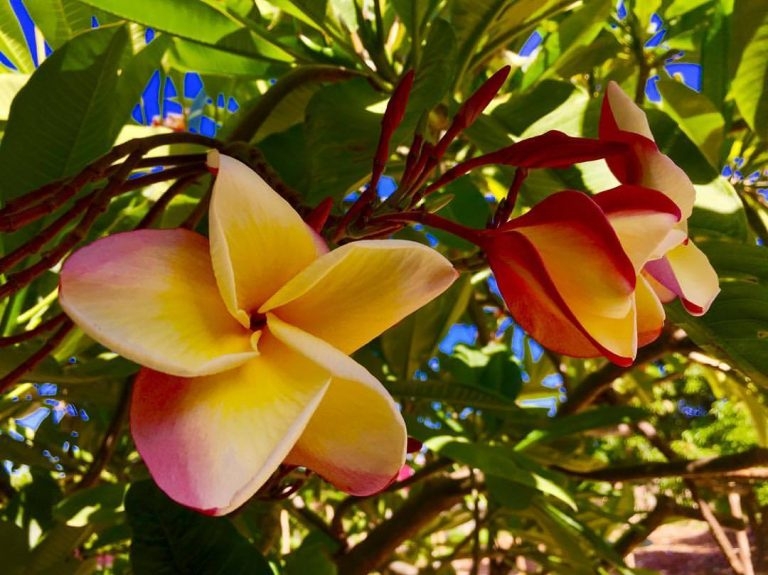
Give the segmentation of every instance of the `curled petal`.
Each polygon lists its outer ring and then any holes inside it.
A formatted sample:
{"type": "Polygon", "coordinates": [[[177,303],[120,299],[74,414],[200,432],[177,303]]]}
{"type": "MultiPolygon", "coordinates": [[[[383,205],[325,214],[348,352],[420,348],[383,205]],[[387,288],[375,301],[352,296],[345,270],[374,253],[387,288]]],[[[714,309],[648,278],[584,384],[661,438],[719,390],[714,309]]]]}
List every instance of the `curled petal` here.
{"type": "Polygon", "coordinates": [[[60,274],[59,300],[63,309],[89,336],[119,354],[142,365],[179,376],[199,376],[230,369],[258,355],[251,345],[251,333],[245,329],[229,314],[220,297],[211,267],[207,241],[196,233],[180,230],[139,230],[106,237],[77,251],[65,261],[60,274]]]}
{"type": "Polygon", "coordinates": [[[326,392],[330,378],[327,371],[265,334],[261,341],[262,355],[233,370],[205,377],[185,379],[142,369],[134,385],[131,413],[131,430],[138,450],[159,487],[179,503],[213,515],[223,515],[242,505],[267,481],[299,439],[326,392]]]}
{"type": "Polygon", "coordinates": [[[362,496],[378,492],[394,480],[404,464],[407,440],[406,428],[397,406],[381,383],[359,364],[327,343],[282,321],[272,314],[268,314],[268,324],[274,336],[332,373],[333,378],[327,392],[299,440],[285,462],[308,467],[345,492],[362,496]]]}
{"type": "Polygon", "coordinates": [[[718,276],[706,256],[691,240],[669,251],[664,258],[650,262],[646,265],[645,270],[659,283],[665,288],[678,296],[688,312],[694,315],[702,315],[707,311],[720,290],[718,276]]]}
{"type": "Polygon", "coordinates": [[[605,97],[603,101],[599,126],[599,134],[601,139],[616,140],[620,132],[630,132],[645,137],[653,142],[654,138],[649,126],[646,115],[642,110],[620,87],[616,82],[610,81],[606,88],[605,97]]]}
{"type": "Polygon", "coordinates": [[[672,247],[682,242],[686,237],[675,229],[681,218],[680,210],[674,202],[661,192],[639,186],[623,185],[597,194],[593,199],[603,211],[617,234],[623,248],[638,274],[648,260],[659,258],[672,247]]]}
{"type": "Polygon", "coordinates": [[[685,172],[668,157],[657,150],[651,151],[644,149],[637,154],[640,163],[641,175],[637,183],[643,186],[661,191],[679,206],[682,218],[686,221],[692,213],[696,192],[690,179],[685,172]]]}
{"type": "Polygon", "coordinates": [[[250,315],[286,282],[318,256],[318,249],[314,235],[295,210],[249,167],[234,159],[214,152],[209,153],[209,164],[217,171],[210,207],[210,229],[211,255],[216,278],[226,306],[244,327],[248,327],[250,315]]]}
{"type": "Polygon", "coordinates": [[[414,242],[399,240],[381,240],[377,241],[360,241],[345,245],[319,258],[284,286],[259,309],[260,313],[272,312],[281,319],[329,343],[344,353],[351,353],[444,291],[458,275],[448,260],[432,249],[414,242]]]}
{"type": "Polygon", "coordinates": [[[623,91],[615,82],[609,82],[602,107],[599,129],[600,139],[605,141],[622,142],[629,145],[633,151],[630,157],[614,156],[607,158],[607,163],[614,174],[622,183],[640,185],[661,191],[678,205],[683,219],[687,219],[691,214],[695,197],[695,190],[688,176],[667,156],[660,152],[656,145],[645,114],[623,91]]]}
{"type": "Polygon", "coordinates": [[[657,339],[662,331],[665,319],[665,312],[661,302],[648,281],[642,273],[638,278],[635,295],[636,302],[637,316],[638,347],[641,347],[650,343],[657,339]]]}
{"type": "Polygon", "coordinates": [[[599,207],[587,196],[578,192],[565,191],[550,196],[527,213],[496,230],[490,230],[481,235],[481,240],[505,300],[516,320],[539,342],[556,351],[579,357],[603,355],[622,365],[630,364],[636,353],[636,329],[633,291],[635,286],[636,274],[615,233],[599,207]]]}

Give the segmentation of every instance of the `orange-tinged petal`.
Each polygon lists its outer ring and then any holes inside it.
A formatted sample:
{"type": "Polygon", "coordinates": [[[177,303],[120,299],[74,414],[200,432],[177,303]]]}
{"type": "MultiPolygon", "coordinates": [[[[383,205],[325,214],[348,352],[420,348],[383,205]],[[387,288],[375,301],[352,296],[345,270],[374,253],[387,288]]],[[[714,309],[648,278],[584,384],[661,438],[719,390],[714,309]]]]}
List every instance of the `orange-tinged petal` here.
{"type": "Polygon", "coordinates": [[[691,215],[696,195],[695,189],[690,179],[685,172],[668,157],[660,152],[643,151],[637,155],[641,166],[641,176],[638,183],[643,186],[661,191],[678,205],[683,219],[687,219],[691,215]]]}
{"type": "Polygon", "coordinates": [[[707,311],[720,290],[718,277],[716,272],[705,255],[691,240],[670,250],[665,257],[648,263],[645,268],[658,282],[678,296],[686,309],[693,315],[702,315],[707,311]]]}
{"type": "Polygon", "coordinates": [[[405,460],[407,437],[404,421],[396,405],[384,387],[362,366],[324,341],[282,321],[272,314],[267,314],[269,328],[273,335],[298,352],[305,355],[331,372],[334,376],[327,392],[286,462],[308,467],[342,490],[355,495],[368,495],[379,491],[389,485],[398,474],[405,460]]]}
{"type": "Polygon", "coordinates": [[[661,191],[680,207],[682,219],[687,219],[691,214],[695,198],[695,190],[686,173],[668,157],[659,151],[649,127],[645,114],[621,89],[615,82],[610,82],[607,88],[602,108],[600,122],[600,139],[628,143],[634,152],[636,165],[626,158],[614,157],[608,159],[608,164],[616,176],[622,183],[640,185],[661,191]]]}
{"type": "Polygon", "coordinates": [[[205,238],[191,231],[179,230],[140,230],[118,234],[101,239],[77,251],[65,261],[60,274],[59,300],[62,307],[85,333],[112,350],[142,365],[179,376],[199,376],[230,369],[257,355],[251,344],[251,333],[240,325],[227,311],[217,289],[205,238]]]}
{"type": "Polygon", "coordinates": [[[665,317],[665,312],[662,304],[651,286],[645,277],[641,274],[638,278],[635,294],[637,314],[638,347],[641,347],[650,343],[659,337],[663,328],[665,317]]]}
{"type": "Polygon", "coordinates": [[[531,211],[496,230],[481,233],[480,237],[501,290],[513,316],[532,336],[546,346],[566,354],[583,357],[603,354],[618,363],[626,364],[633,360],[636,350],[635,311],[633,294],[636,274],[608,220],[594,201],[579,192],[565,191],[551,196],[535,206],[531,211]]]}
{"type": "Polygon", "coordinates": [[[317,257],[318,249],[314,235],[295,210],[260,177],[243,163],[214,151],[209,154],[209,164],[217,173],[210,206],[209,227],[212,260],[217,281],[226,306],[244,327],[248,327],[250,314],[256,310],[285,283],[317,257]]]}
{"type": "Polygon", "coordinates": [[[658,191],[638,186],[624,185],[602,192],[593,197],[605,214],[616,233],[626,254],[633,263],[636,273],[640,271],[647,261],[661,257],[669,249],[685,240],[685,234],[675,229],[681,215],[678,206],[664,194],[658,191]]]}
{"type": "Polygon", "coordinates": [[[141,372],[134,385],[131,413],[131,430],[138,450],[159,487],[179,503],[213,515],[223,515],[242,505],[264,484],[283,461],[301,435],[327,390],[330,377],[327,371],[265,334],[260,344],[262,355],[233,370],[205,377],[185,379],[147,370],[141,372]]]}
{"type": "Polygon", "coordinates": [[[617,130],[638,134],[653,141],[654,138],[649,126],[646,115],[620,87],[616,82],[612,81],[607,84],[601,118],[600,133],[601,139],[605,136],[614,136],[617,130]]]}
{"type": "Polygon", "coordinates": [[[448,260],[433,249],[414,242],[399,240],[373,240],[350,243],[322,256],[284,286],[259,309],[261,313],[272,312],[283,320],[326,341],[344,353],[351,353],[444,291],[459,276],[448,260]]]}

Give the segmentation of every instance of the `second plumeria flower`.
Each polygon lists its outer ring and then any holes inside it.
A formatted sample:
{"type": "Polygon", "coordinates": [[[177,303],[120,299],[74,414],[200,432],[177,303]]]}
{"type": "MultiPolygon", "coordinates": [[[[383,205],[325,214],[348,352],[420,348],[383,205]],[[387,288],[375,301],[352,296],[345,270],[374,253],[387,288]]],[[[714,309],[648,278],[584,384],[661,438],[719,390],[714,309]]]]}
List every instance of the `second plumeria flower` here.
{"type": "Polygon", "coordinates": [[[395,240],[361,241],[330,251],[292,208],[248,167],[234,159],[211,152],[208,165],[217,173],[210,206],[209,239],[184,229],[132,231],[104,238],[74,253],[63,265],[60,278],[60,304],[87,335],[143,367],[132,391],[131,430],[138,449],[158,485],[177,502],[214,515],[225,514],[246,502],[282,463],[306,466],[347,492],[364,496],[382,489],[397,476],[405,458],[406,430],[399,410],[381,383],[348,355],[444,291],[458,275],[450,263],[435,250],[414,242],[395,240]]]}

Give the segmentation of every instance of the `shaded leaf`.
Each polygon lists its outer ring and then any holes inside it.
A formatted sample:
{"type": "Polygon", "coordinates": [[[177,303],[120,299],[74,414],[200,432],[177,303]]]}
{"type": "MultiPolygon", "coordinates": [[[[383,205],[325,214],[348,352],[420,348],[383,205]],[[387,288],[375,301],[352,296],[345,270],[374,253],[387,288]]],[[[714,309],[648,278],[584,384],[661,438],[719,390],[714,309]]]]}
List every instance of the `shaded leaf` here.
{"type": "Polygon", "coordinates": [[[383,334],[380,340],[383,353],[395,375],[404,380],[410,380],[416,370],[435,354],[439,343],[449,329],[461,316],[465,311],[472,289],[469,276],[465,274],[440,296],[404,319],[383,334]]]}
{"type": "Polygon", "coordinates": [[[118,134],[118,122],[114,119],[126,120],[130,110],[115,105],[119,74],[130,54],[129,38],[126,28],[121,26],[95,29],[76,37],[47,59],[19,92],[12,105],[7,127],[0,148],[0,170],[4,175],[0,189],[3,199],[11,199],[50,181],[76,173],[88,163],[109,150],[118,134]]]}
{"type": "Polygon", "coordinates": [[[272,575],[272,570],[262,555],[241,536],[227,518],[206,516],[177,504],[171,500],[149,479],[131,485],[126,495],[125,504],[129,522],[133,532],[133,541],[131,549],[131,562],[134,572],[138,574],[171,575],[272,575]]]}
{"type": "Polygon", "coordinates": [[[724,138],[724,118],[712,102],[704,95],[696,92],[679,82],[671,80],[661,80],[656,84],[662,96],[662,107],[677,123],[690,139],[703,153],[714,168],[719,169],[721,165],[721,150],[724,138]]]}

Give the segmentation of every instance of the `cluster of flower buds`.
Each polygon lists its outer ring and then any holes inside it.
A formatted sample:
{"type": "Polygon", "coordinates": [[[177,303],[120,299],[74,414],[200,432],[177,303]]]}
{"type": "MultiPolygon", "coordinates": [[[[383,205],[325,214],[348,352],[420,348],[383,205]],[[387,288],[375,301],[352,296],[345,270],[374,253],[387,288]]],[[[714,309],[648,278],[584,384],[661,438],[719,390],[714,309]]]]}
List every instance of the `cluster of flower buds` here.
{"type": "MultiPolygon", "coordinates": [[[[477,245],[484,253],[512,316],[532,337],[551,350],[575,357],[605,357],[620,365],[631,365],[639,348],[660,336],[665,318],[663,304],[678,297],[690,314],[704,314],[719,291],[717,275],[705,256],[688,237],[687,221],[693,210],[695,190],[686,173],[658,149],[643,111],[613,82],[609,83],[603,100],[598,139],[575,137],[556,131],[521,140],[499,150],[458,163],[427,184],[451,142],[474,121],[497,94],[509,73],[507,67],[496,73],[465,102],[442,137],[433,145],[415,136],[395,197],[406,210],[377,219],[398,222],[416,221],[454,233],[477,245]],[[426,196],[472,170],[489,165],[513,166],[517,171],[506,198],[499,203],[493,220],[482,230],[468,228],[426,212],[420,202],[426,196]],[[531,169],[562,168],[593,160],[604,160],[620,185],[594,194],[573,189],[553,193],[521,215],[510,219],[520,187],[531,169]]],[[[381,141],[375,159],[371,186],[342,223],[348,225],[363,212],[362,206],[368,205],[387,158],[388,142],[404,113],[413,77],[409,73],[395,91],[383,119],[381,141]]]]}

